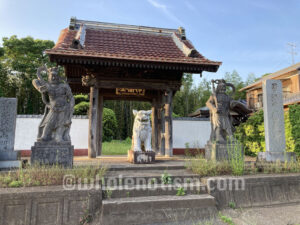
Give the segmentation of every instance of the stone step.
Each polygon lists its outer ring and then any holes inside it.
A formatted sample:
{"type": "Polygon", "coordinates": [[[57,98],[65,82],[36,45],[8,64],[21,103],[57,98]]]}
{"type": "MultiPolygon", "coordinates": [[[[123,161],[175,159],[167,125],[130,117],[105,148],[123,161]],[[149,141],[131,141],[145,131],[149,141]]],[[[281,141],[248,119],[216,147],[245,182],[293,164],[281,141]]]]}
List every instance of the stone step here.
{"type": "MultiPolygon", "coordinates": [[[[163,183],[162,180],[162,174],[160,173],[141,173],[137,174],[129,173],[125,172],[127,173],[111,174],[106,174],[102,181],[103,186],[110,186],[131,185],[144,185],[156,183],[159,184],[163,183]]],[[[170,178],[172,181],[172,183],[181,183],[179,184],[187,183],[191,183],[200,182],[200,177],[201,176],[190,173],[183,171],[184,172],[176,173],[168,173],[170,178]]]]}
{"type": "Polygon", "coordinates": [[[137,197],[127,198],[116,198],[103,200],[102,205],[102,214],[100,220],[100,224],[109,225],[123,224],[130,225],[165,223],[172,222],[175,224],[181,221],[196,221],[213,218],[216,215],[217,211],[215,204],[215,200],[213,196],[206,194],[200,194],[202,195],[169,196],[171,195],[163,196],[137,197]]]}
{"type": "Polygon", "coordinates": [[[105,175],[106,177],[121,176],[119,175],[126,176],[134,176],[141,177],[141,176],[145,177],[156,176],[160,176],[165,173],[175,176],[178,175],[189,175],[187,176],[193,175],[197,175],[191,171],[184,169],[180,169],[182,170],[150,170],[144,171],[136,170],[112,171],[107,171],[105,175]]]}
{"type": "Polygon", "coordinates": [[[120,186],[108,187],[106,186],[102,188],[103,196],[104,199],[116,198],[137,197],[155,196],[170,195],[176,195],[178,191],[178,189],[182,188],[184,190],[185,194],[207,194],[207,186],[203,184],[199,183],[185,183],[181,184],[172,184],[167,185],[163,184],[136,185],[126,186],[120,186]]]}
{"type": "Polygon", "coordinates": [[[185,161],[177,161],[179,160],[174,161],[162,162],[150,164],[131,164],[113,165],[108,165],[107,171],[122,171],[127,170],[125,171],[134,170],[144,170],[142,171],[149,170],[178,170],[185,169],[185,161]]]}

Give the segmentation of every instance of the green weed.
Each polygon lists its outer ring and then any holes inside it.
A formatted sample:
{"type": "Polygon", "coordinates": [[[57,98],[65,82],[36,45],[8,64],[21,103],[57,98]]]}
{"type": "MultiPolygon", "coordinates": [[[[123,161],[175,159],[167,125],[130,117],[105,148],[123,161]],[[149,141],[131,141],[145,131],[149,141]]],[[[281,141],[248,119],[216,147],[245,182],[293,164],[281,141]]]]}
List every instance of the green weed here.
{"type": "Polygon", "coordinates": [[[177,191],[176,195],[179,196],[184,196],[186,194],[184,188],[183,187],[179,187],[177,190],[177,191]]]}

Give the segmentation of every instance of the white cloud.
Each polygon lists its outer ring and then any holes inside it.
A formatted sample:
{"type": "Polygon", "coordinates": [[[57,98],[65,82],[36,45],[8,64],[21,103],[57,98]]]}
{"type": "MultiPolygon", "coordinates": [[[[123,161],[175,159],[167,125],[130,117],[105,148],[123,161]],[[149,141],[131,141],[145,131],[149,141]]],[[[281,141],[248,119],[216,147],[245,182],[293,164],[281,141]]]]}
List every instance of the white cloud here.
{"type": "Polygon", "coordinates": [[[162,11],[165,16],[166,16],[171,20],[181,26],[185,25],[184,24],[183,22],[170,11],[166,5],[160,3],[155,0],[147,0],[152,6],[162,11]]]}
{"type": "Polygon", "coordinates": [[[195,12],[197,11],[194,5],[192,5],[189,1],[185,1],[185,3],[188,9],[195,12]]]}

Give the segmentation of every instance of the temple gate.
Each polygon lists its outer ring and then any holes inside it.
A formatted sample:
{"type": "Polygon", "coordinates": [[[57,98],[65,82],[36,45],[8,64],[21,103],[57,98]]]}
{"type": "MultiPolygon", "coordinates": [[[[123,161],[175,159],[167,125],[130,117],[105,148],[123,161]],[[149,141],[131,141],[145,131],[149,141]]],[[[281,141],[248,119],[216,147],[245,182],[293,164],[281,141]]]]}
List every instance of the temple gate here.
{"type": "Polygon", "coordinates": [[[147,101],[152,103],[152,148],[158,155],[172,156],[173,152],[172,127],[172,99],[176,92],[180,89],[183,73],[202,73],[202,71],[216,72],[222,62],[211,61],[203,57],[186,38],[184,28],[168,29],[87,21],[71,18],[69,27],[61,31],[59,38],[54,48],[46,51],[52,61],[64,67],[66,76],[73,93],[90,93],[89,128],[89,139],[88,154],[91,159],[101,155],[102,145],[102,116],[104,100],[128,100],[147,101]]]}

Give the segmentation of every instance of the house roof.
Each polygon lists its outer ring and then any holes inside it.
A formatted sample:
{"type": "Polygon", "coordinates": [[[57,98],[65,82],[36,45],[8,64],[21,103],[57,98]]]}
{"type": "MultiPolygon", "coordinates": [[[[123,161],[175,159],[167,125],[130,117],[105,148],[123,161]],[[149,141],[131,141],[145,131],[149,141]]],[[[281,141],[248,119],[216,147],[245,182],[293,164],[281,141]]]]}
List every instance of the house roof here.
{"type": "Polygon", "coordinates": [[[242,91],[250,89],[256,86],[261,85],[263,81],[270,79],[273,79],[278,77],[284,74],[286,74],[290,72],[298,70],[300,71],[300,62],[285,68],[281,70],[277,71],[273,73],[262,77],[262,78],[255,82],[239,90],[240,91],[242,91]]]}
{"type": "Polygon", "coordinates": [[[169,29],[150,27],[126,25],[79,20],[75,18],[71,18],[70,26],[62,30],[55,46],[51,49],[45,52],[50,55],[50,60],[52,56],[68,58],[73,57],[79,57],[83,59],[112,60],[118,61],[135,62],[163,64],[173,64],[186,66],[186,71],[190,65],[194,68],[195,73],[204,71],[216,72],[221,64],[221,62],[213,61],[207,59],[196,50],[190,41],[186,39],[184,28],[174,29],[169,29]]]}

